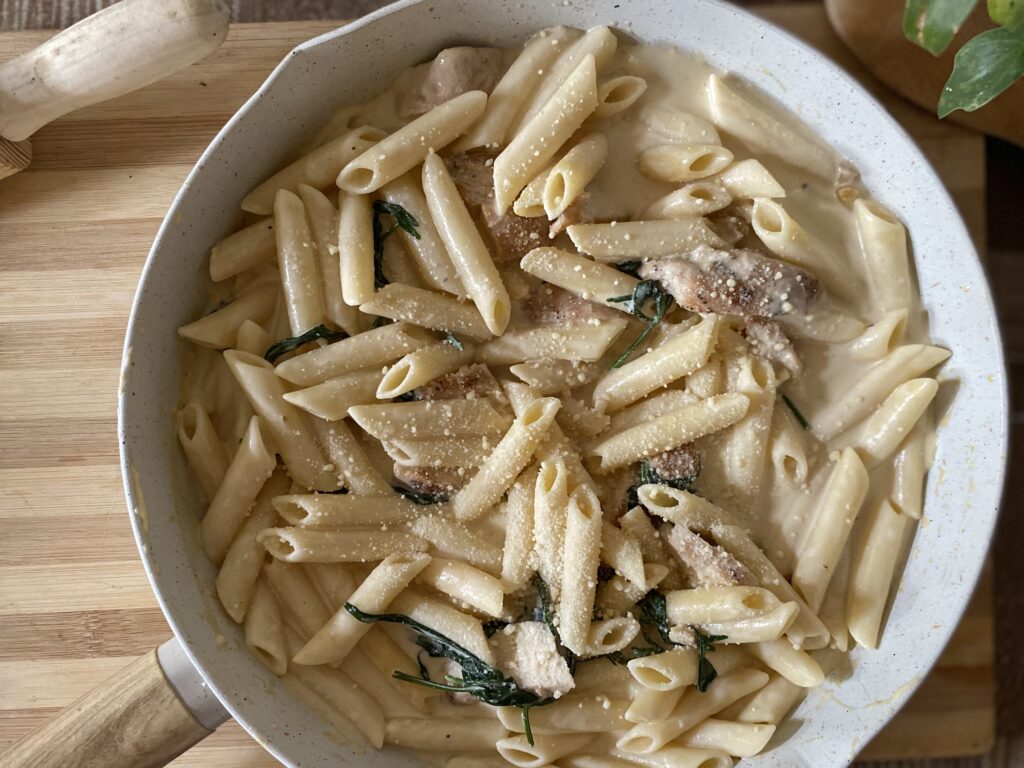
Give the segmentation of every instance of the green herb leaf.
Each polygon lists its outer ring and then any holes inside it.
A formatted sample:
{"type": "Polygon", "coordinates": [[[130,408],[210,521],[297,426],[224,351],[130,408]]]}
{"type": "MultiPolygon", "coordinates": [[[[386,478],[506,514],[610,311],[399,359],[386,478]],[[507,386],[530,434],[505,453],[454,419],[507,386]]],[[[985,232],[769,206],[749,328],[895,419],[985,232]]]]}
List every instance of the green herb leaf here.
{"type": "MultiPolygon", "coordinates": [[[[520,688],[515,681],[479,658],[443,634],[403,614],[371,614],[362,611],[350,603],[345,603],[345,610],[361,623],[373,623],[381,621],[403,624],[417,633],[416,641],[429,655],[454,661],[462,668],[462,678],[449,676],[447,684],[431,681],[428,676],[417,677],[398,671],[393,672],[394,678],[442,691],[467,693],[492,706],[513,706],[522,709],[524,726],[529,743],[533,744],[532,731],[529,726],[528,709],[535,706],[543,706],[554,702],[555,698],[542,698],[531,692],[520,688]]],[[[425,666],[421,665],[421,675],[426,672],[425,666]]]]}
{"type": "Polygon", "coordinates": [[[990,18],[1001,26],[1011,30],[1024,25],[1024,0],[988,0],[987,5],[990,18]]]}
{"type": "Polygon", "coordinates": [[[715,650],[714,643],[728,638],[723,635],[705,635],[696,626],[691,626],[697,640],[698,662],[698,678],[695,686],[699,692],[705,692],[710,685],[717,676],[717,671],[706,655],[715,650]]]}
{"type": "Polygon", "coordinates": [[[444,342],[450,345],[459,351],[464,351],[465,348],[463,343],[451,332],[445,332],[444,342]]]}
{"type": "Polygon", "coordinates": [[[343,331],[334,331],[321,324],[296,337],[291,337],[280,340],[269,347],[263,357],[272,364],[281,356],[317,339],[323,339],[329,342],[347,338],[348,334],[343,331]]]}
{"type": "Polygon", "coordinates": [[[664,643],[671,643],[669,635],[670,627],[667,614],[667,601],[664,595],[656,590],[650,590],[637,604],[640,621],[654,626],[664,643]]]}
{"type": "Polygon", "coordinates": [[[632,294],[610,298],[606,300],[613,303],[623,303],[626,310],[638,318],[647,321],[647,326],[611,366],[612,370],[622,366],[652,331],[657,324],[662,321],[674,302],[673,298],[656,280],[644,280],[637,284],[632,294]],[[651,316],[645,313],[644,308],[648,302],[653,302],[654,308],[651,316]]]}
{"type": "Polygon", "coordinates": [[[568,667],[570,674],[574,674],[578,659],[575,653],[563,645],[560,635],[554,622],[554,615],[553,602],[548,585],[538,573],[533,578],[532,583],[537,594],[537,603],[534,609],[533,621],[543,621],[548,627],[555,640],[556,648],[568,667]]]}
{"type": "Polygon", "coordinates": [[[637,277],[639,268],[642,266],[642,261],[638,260],[631,260],[612,265],[617,269],[617,270],[633,277],[637,277]]]}
{"type": "Polygon", "coordinates": [[[372,225],[374,253],[374,266],[375,288],[380,289],[390,282],[384,273],[383,265],[384,253],[383,246],[386,239],[400,228],[416,239],[421,239],[418,229],[418,222],[402,205],[379,200],[374,202],[372,208],[373,212],[372,225]],[[395,222],[391,227],[385,230],[382,219],[385,215],[390,216],[395,222]]]}
{"type": "Polygon", "coordinates": [[[791,400],[784,394],[780,395],[784,402],[804,430],[810,430],[811,426],[809,422],[791,400]]]}
{"type": "Polygon", "coordinates": [[[976,5],[977,0],[907,0],[903,23],[903,31],[907,39],[937,56],[946,49],[976,5]]]}
{"type": "Polygon", "coordinates": [[[944,88],[938,104],[938,115],[943,118],[958,109],[970,112],[982,107],[1005,90],[1024,74],[1024,27],[1015,29],[997,28],[982,33],[966,43],[956,54],[953,70],[944,88]]]}
{"type": "Polygon", "coordinates": [[[447,502],[449,497],[444,494],[433,494],[417,491],[393,484],[392,488],[398,493],[407,499],[419,505],[428,505],[439,504],[447,502]]]}

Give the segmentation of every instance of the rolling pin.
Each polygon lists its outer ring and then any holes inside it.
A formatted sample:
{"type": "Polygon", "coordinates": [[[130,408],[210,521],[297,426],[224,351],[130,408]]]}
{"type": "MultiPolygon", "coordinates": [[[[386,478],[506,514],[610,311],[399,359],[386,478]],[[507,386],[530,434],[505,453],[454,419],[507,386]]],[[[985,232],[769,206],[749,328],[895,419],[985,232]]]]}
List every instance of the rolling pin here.
{"type": "Polygon", "coordinates": [[[227,36],[230,15],[226,0],[123,0],[67,28],[34,50],[0,65],[0,179],[28,168],[32,155],[29,137],[41,127],[69,112],[137,90],[201,59],[218,48],[227,36]]]}

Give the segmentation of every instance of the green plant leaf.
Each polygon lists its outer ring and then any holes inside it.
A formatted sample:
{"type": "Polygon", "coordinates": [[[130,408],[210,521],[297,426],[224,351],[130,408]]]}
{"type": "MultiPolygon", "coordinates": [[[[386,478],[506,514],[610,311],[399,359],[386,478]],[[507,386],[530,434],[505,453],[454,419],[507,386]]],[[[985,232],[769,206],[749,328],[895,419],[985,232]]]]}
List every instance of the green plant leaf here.
{"type": "Polygon", "coordinates": [[[938,56],[946,49],[975,6],[978,0],[907,0],[903,24],[904,34],[908,40],[938,56]]]}
{"type": "Polygon", "coordinates": [[[990,18],[998,24],[1009,29],[1016,29],[1024,24],[1024,0],[987,0],[988,11],[990,18]]]}
{"type": "Polygon", "coordinates": [[[953,70],[944,88],[938,104],[938,116],[944,117],[956,110],[973,111],[986,104],[1005,90],[1024,74],[1024,28],[1014,30],[998,28],[981,33],[963,46],[956,55],[953,70]]]}

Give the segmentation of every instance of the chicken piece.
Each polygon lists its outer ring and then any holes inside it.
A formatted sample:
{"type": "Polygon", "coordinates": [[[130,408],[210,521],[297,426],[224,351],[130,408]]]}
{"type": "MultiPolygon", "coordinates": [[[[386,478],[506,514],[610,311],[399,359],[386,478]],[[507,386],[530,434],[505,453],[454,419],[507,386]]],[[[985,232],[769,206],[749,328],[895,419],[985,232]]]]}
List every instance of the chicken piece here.
{"type": "Polygon", "coordinates": [[[496,264],[502,266],[517,264],[531,250],[547,243],[550,238],[548,222],[544,216],[528,218],[519,216],[510,210],[501,216],[494,211],[493,162],[499,151],[493,148],[484,147],[453,155],[446,160],[450,172],[463,199],[470,205],[479,208],[481,221],[493,244],[492,255],[496,264]]]}
{"type": "Polygon", "coordinates": [[[740,249],[729,251],[716,250],[708,246],[701,246],[690,252],[676,257],[653,260],[642,265],[638,273],[643,279],[654,279],[660,282],[683,308],[695,312],[740,315],[746,317],[773,317],[790,313],[809,314],[820,293],[820,284],[811,274],[794,266],[752,250],[740,249]]]}
{"type": "Polygon", "coordinates": [[[496,264],[500,266],[519,263],[524,256],[533,249],[547,244],[549,240],[549,223],[544,216],[528,218],[520,216],[511,211],[499,216],[495,213],[492,205],[486,204],[481,207],[483,224],[494,246],[492,256],[496,264]]]}
{"type": "Polygon", "coordinates": [[[582,223],[590,223],[594,220],[589,208],[589,194],[585,193],[574,201],[549,225],[549,238],[554,238],[570,226],[582,223]]]}
{"type": "Polygon", "coordinates": [[[494,160],[501,151],[492,147],[480,147],[451,155],[446,161],[448,169],[465,203],[475,206],[481,206],[494,200],[493,165],[494,160]]]}
{"type": "Polygon", "coordinates": [[[784,367],[795,377],[799,376],[803,369],[801,361],[792,343],[779,324],[773,321],[759,318],[749,318],[746,323],[744,334],[755,354],[771,362],[780,364],[784,367]]]}
{"type": "Polygon", "coordinates": [[[442,50],[433,60],[413,68],[401,76],[396,86],[396,106],[399,117],[406,119],[417,117],[445,102],[468,91],[479,90],[490,92],[498,80],[503,70],[503,53],[499,48],[459,46],[442,50]]]}
{"type": "Polygon", "coordinates": [[[537,325],[557,325],[561,326],[580,325],[612,318],[617,316],[617,311],[579,297],[561,288],[543,282],[535,288],[522,304],[525,314],[531,323],[537,325]]]}
{"type": "Polygon", "coordinates": [[[476,472],[476,468],[461,468],[418,466],[406,466],[395,463],[393,473],[396,480],[414,492],[431,496],[440,497],[444,500],[465,486],[476,472]]]}
{"type": "Polygon", "coordinates": [[[721,547],[709,543],[696,533],[681,525],[672,525],[668,531],[666,538],[669,547],[679,560],[695,587],[705,587],[744,585],[751,586],[756,585],[756,580],[747,568],[721,547]]]}
{"type": "Polygon", "coordinates": [[[728,209],[708,215],[705,220],[713,231],[730,246],[734,247],[751,232],[751,226],[749,220],[728,209]]]}
{"type": "Polygon", "coordinates": [[[695,444],[689,443],[656,455],[648,459],[648,464],[664,481],[693,481],[699,476],[701,468],[701,455],[695,444]]]}
{"type": "Polygon", "coordinates": [[[435,379],[413,390],[412,393],[417,400],[456,400],[480,398],[496,399],[500,402],[504,402],[505,397],[500,385],[486,365],[482,364],[470,364],[435,379]]]}
{"type": "Polygon", "coordinates": [[[538,621],[527,621],[508,625],[494,634],[489,641],[493,651],[497,668],[514,679],[518,686],[543,698],[561,696],[572,690],[575,683],[567,664],[558,651],[554,637],[546,624],[538,621]]]}

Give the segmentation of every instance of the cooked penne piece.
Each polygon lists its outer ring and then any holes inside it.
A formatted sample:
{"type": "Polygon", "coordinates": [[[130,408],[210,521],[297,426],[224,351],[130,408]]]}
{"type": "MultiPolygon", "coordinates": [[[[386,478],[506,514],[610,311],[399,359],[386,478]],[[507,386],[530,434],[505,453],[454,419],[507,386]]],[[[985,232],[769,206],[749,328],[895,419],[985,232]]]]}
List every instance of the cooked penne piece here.
{"type": "Polygon", "coordinates": [[[405,322],[439,331],[464,335],[478,341],[485,341],[493,336],[484,319],[473,305],[461,303],[449,296],[413,286],[391,283],[375,293],[372,298],[361,306],[362,312],[388,318],[397,322],[405,322]]]}
{"type": "Polygon", "coordinates": [[[786,196],[785,189],[764,166],[761,162],[755,159],[746,159],[734,163],[709,179],[719,185],[734,199],[782,198],[786,196]]]}
{"type": "Polygon", "coordinates": [[[625,320],[612,319],[596,325],[547,326],[510,331],[499,337],[480,346],[477,353],[478,361],[491,365],[510,365],[527,361],[556,359],[592,362],[601,358],[615,340],[625,329],[627,324],[625,320]]]}
{"type": "Polygon", "coordinates": [[[640,258],[655,258],[689,251],[703,244],[717,247],[725,245],[703,219],[694,217],[660,220],[575,224],[568,227],[567,232],[580,252],[592,256],[597,262],[618,262],[640,258]]]}
{"type": "Polygon", "coordinates": [[[763,687],[770,679],[766,673],[750,668],[742,668],[716,678],[715,682],[703,693],[694,689],[687,690],[669,717],[660,721],[635,725],[619,738],[616,747],[624,753],[639,754],[656,753],[674,739],[741,698],[763,687]]]}
{"type": "Polygon", "coordinates": [[[820,666],[808,653],[795,648],[787,640],[779,639],[774,641],[753,643],[747,650],[768,667],[784,677],[795,685],[806,688],[818,686],[823,682],[824,675],[820,666]]]}
{"type": "Polygon", "coordinates": [[[422,182],[432,219],[447,250],[468,296],[472,300],[490,332],[497,336],[503,333],[508,324],[511,312],[511,304],[508,293],[486,246],[443,160],[431,151],[427,156],[423,165],[422,182]]]}
{"type": "Polygon", "coordinates": [[[288,402],[315,416],[330,421],[345,419],[350,406],[375,403],[377,399],[377,391],[382,379],[379,370],[362,370],[343,375],[303,389],[284,393],[283,398],[288,402]]]}
{"type": "Polygon", "coordinates": [[[528,42],[491,92],[482,118],[453,146],[457,152],[479,147],[503,144],[518,115],[541,81],[542,76],[570,43],[580,36],[580,31],[567,27],[560,26],[542,30],[528,42]]]}
{"type": "Polygon", "coordinates": [[[706,363],[718,340],[719,322],[715,316],[711,316],[635,359],[608,373],[597,383],[593,395],[595,402],[602,404],[606,411],[617,411],[678,379],[696,371],[706,363]]]}
{"type": "Polygon", "coordinates": [[[673,691],[693,684],[697,681],[698,659],[696,651],[692,649],[674,648],[664,653],[641,657],[631,660],[627,665],[632,677],[646,689],[662,692],[673,691]]]}
{"type": "Polygon", "coordinates": [[[866,648],[877,648],[882,618],[903,546],[907,530],[912,527],[912,518],[897,512],[886,499],[870,508],[861,537],[853,545],[849,589],[847,600],[847,620],[850,634],[857,643],[866,648]]]}
{"type": "Polygon", "coordinates": [[[930,378],[912,379],[897,386],[878,408],[865,422],[860,436],[854,445],[868,468],[873,468],[891,456],[905,439],[930,406],[938,391],[938,381],[930,378]]]}
{"type": "Polygon", "coordinates": [[[375,245],[374,241],[372,200],[368,195],[351,194],[343,190],[339,194],[339,222],[338,229],[339,273],[342,297],[345,304],[351,307],[357,307],[372,299],[375,289],[375,245]]]}
{"type": "Polygon", "coordinates": [[[209,269],[211,278],[214,282],[220,282],[259,265],[273,261],[276,257],[277,249],[273,218],[264,218],[222,239],[211,249],[209,269]]]}
{"type": "Polygon", "coordinates": [[[641,152],[637,160],[640,171],[654,180],[675,183],[705,178],[721,172],[733,162],[733,154],[722,146],[711,144],[669,144],[649,148],[641,152]]]}
{"type": "Polygon", "coordinates": [[[822,499],[802,547],[800,548],[791,582],[816,613],[820,608],[830,581],[868,491],[869,479],[867,471],[856,451],[847,447],[836,462],[822,495],[822,499]]]}
{"type": "Polygon", "coordinates": [[[423,162],[431,150],[440,150],[460,136],[484,111],[488,95],[481,91],[468,91],[439,105],[380,141],[347,163],[337,175],[337,184],[341,189],[354,195],[371,193],[423,162]]]}
{"type": "Polygon", "coordinates": [[[399,495],[392,493],[385,495],[325,494],[298,494],[280,495],[273,499],[273,508],[289,525],[312,529],[328,529],[390,526],[407,522],[417,517],[421,511],[418,505],[399,495]]]}
{"type": "Polygon", "coordinates": [[[814,434],[822,440],[830,440],[851,427],[875,410],[896,387],[927,372],[948,359],[950,352],[942,348],[918,344],[900,346],[865,372],[855,384],[823,411],[815,415],[812,427],[814,434]]]}
{"type": "Polygon", "coordinates": [[[742,418],[749,406],[749,397],[738,393],[729,393],[715,396],[677,409],[646,423],[624,431],[597,444],[590,453],[599,459],[601,471],[606,472],[674,448],[725,428],[742,418]]]}
{"type": "Polygon", "coordinates": [[[401,322],[365,331],[359,334],[295,356],[278,364],[274,370],[284,380],[302,387],[308,387],[348,373],[380,366],[398,359],[406,354],[436,341],[432,334],[401,322]]]}
{"type": "Polygon", "coordinates": [[[913,299],[913,286],[910,270],[910,260],[908,255],[906,229],[893,214],[876,201],[869,199],[859,199],[853,203],[854,217],[864,262],[868,269],[868,277],[878,306],[885,312],[910,309],[913,299]]]}
{"type": "Polygon", "coordinates": [[[418,577],[419,582],[425,584],[471,608],[493,618],[499,617],[503,614],[504,590],[501,580],[464,562],[452,559],[435,557],[418,577]]]}
{"type": "MultiPolygon", "coordinates": [[[[623,722],[623,716],[628,704],[621,699],[609,700],[591,696],[569,695],[561,697],[556,703],[530,710],[530,722],[532,733],[540,735],[549,735],[578,732],[597,733],[624,727],[629,724],[623,722]]],[[[523,733],[523,715],[517,707],[497,707],[495,712],[499,720],[506,729],[514,733],[523,733]]]]}
{"type": "Polygon", "coordinates": [[[178,328],[179,336],[202,346],[214,349],[228,349],[235,343],[240,326],[247,320],[263,322],[271,317],[280,289],[275,285],[261,284],[241,294],[224,307],[216,310],[195,321],[178,328]]]}
{"type": "Polygon", "coordinates": [[[522,259],[520,265],[523,270],[547,282],[569,291],[583,299],[599,302],[624,312],[628,311],[623,302],[614,302],[609,299],[631,295],[639,281],[635,278],[611,267],[555,247],[540,247],[532,250],[522,259]]]}
{"type": "Polygon", "coordinates": [[[499,739],[495,745],[500,755],[509,763],[518,768],[541,768],[566,755],[573,753],[589,742],[592,737],[588,734],[574,734],[542,735],[538,734],[531,739],[524,735],[517,735],[499,739]]]}
{"type": "Polygon", "coordinates": [[[221,483],[228,466],[228,458],[222,442],[216,433],[208,414],[199,401],[192,400],[177,413],[177,433],[192,472],[195,477],[204,498],[211,501],[221,483]]]}
{"type": "Polygon", "coordinates": [[[537,112],[517,130],[506,147],[494,161],[495,208],[499,215],[505,212],[522,190],[553,157],[597,106],[596,62],[594,54],[588,53],[537,112]]]}
{"type": "Polygon", "coordinates": [[[297,336],[323,323],[325,317],[323,308],[321,282],[316,258],[313,251],[313,237],[306,218],[306,211],[301,199],[295,194],[286,190],[280,190],[275,198],[274,213],[278,261],[292,337],[297,336]]]}
{"type": "Polygon", "coordinates": [[[775,157],[827,179],[833,174],[836,164],[828,150],[818,143],[775,119],[735,92],[717,74],[711,74],[707,81],[707,95],[712,119],[719,129],[737,138],[753,151],[775,157]]]}
{"type": "MultiPolygon", "coordinates": [[[[392,602],[432,560],[427,554],[400,553],[387,556],[377,565],[349,598],[347,602],[363,612],[374,614],[385,613],[392,602]]],[[[368,631],[372,625],[358,620],[343,606],[334,615],[293,657],[296,664],[301,665],[335,664],[342,661],[368,631]]]]}
{"type": "Polygon", "coordinates": [[[453,497],[452,508],[457,518],[464,521],[475,519],[491,509],[504,495],[515,479],[531,461],[535,451],[547,434],[561,405],[557,398],[541,398],[523,408],[476,475],[453,497]]]}
{"type": "Polygon", "coordinates": [[[769,591],[759,587],[739,586],[707,587],[672,591],[666,594],[667,614],[672,624],[683,625],[718,623],[762,616],[777,609],[781,604],[777,597],[769,591]]]}
{"type": "Polygon", "coordinates": [[[457,370],[472,361],[476,348],[461,343],[457,346],[448,342],[442,342],[437,344],[421,348],[406,355],[391,366],[379,380],[379,385],[376,390],[376,398],[387,399],[399,397],[439,377],[457,370]]]}
{"type": "Polygon", "coordinates": [[[574,36],[569,45],[551,66],[519,115],[516,126],[508,138],[520,132],[544,108],[559,89],[585,59],[589,55],[594,56],[595,70],[599,70],[607,64],[617,50],[617,40],[615,34],[605,26],[597,26],[588,30],[581,36],[574,36]]]}
{"type": "Polygon", "coordinates": [[[586,655],[589,631],[595,596],[601,539],[602,514],[599,502],[593,492],[585,486],[579,486],[570,494],[566,514],[564,547],[562,553],[562,578],[559,602],[559,634],[564,645],[578,655],[586,655]]]}
{"type": "Polygon", "coordinates": [[[775,732],[775,725],[733,722],[713,718],[709,718],[680,737],[679,745],[683,747],[717,750],[736,757],[752,757],[762,752],[775,732]]]}
{"type": "Polygon", "coordinates": [[[283,383],[275,374],[274,368],[262,358],[235,350],[224,352],[224,358],[235,379],[262,420],[261,424],[272,438],[277,452],[281,457],[291,477],[307,487],[317,490],[333,490],[338,487],[338,481],[327,468],[328,464],[315,440],[301,411],[285,400],[283,383]]]}
{"type": "Polygon", "coordinates": [[[420,401],[354,406],[349,409],[349,415],[365,431],[381,440],[436,438],[452,436],[495,435],[506,429],[510,423],[509,418],[497,412],[487,400],[440,400],[436,401],[420,401]]]}
{"type": "Polygon", "coordinates": [[[324,316],[331,322],[351,335],[359,331],[358,312],[344,302],[342,291],[339,240],[339,213],[334,204],[320,191],[303,184],[299,188],[299,195],[305,208],[314,240],[321,285],[324,316]]]}
{"type": "Polygon", "coordinates": [[[228,615],[237,623],[242,623],[256,588],[256,583],[266,557],[265,550],[256,538],[263,529],[273,526],[276,520],[276,512],[272,504],[273,498],[287,488],[288,480],[284,472],[276,472],[262,487],[252,510],[239,529],[225,555],[216,579],[217,594],[228,615]]]}
{"type": "Polygon", "coordinates": [[[385,134],[377,129],[369,126],[362,126],[354,129],[316,149],[283,169],[258,186],[243,199],[241,206],[243,210],[265,215],[272,212],[277,193],[281,190],[297,193],[300,185],[304,184],[316,189],[323,189],[329,186],[343,167],[354,158],[383,138],[385,134]]]}
{"type": "Polygon", "coordinates": [[[435,226],[418,175],[415,169],[387,183],[380,191],[381,196],[389,203],[402,206],[416,221],[416,228],[419,236],[415,237],[401,227],[395,233],[415,263],[419,274],[428,287],[461,297],[465,296],[465,290],[435,226]]]}
{"type": "Polygon", "coordinates": [[[857,358],[867,360],[875,360],[880,359],[891,353],[901,344],[906,331],[908,313],[905,308],[888,313],[880,320],[867,327],[860,336],[851,342],[850,347],[851,354],[857,358]]]}
{"type": "Polygon", "coordinates": [[[290,527],[265,529],[257,539],[274,558],[291,563],[305,563],[370,562],[382,560],[391,552],[401,551],[420,552],[426,550],[426,542],[411,534],[403,531],[394,531],[357,529],[335,530],[290,527]]]}
{"type": "Polygon", "coordinates": [[[440,555],[455,559],[459,559],[493,574],[501,572],[503,556],[502,548],[468,529],[453,520],[444,518],[439,514],[427,514],[419,517],[412,522],[410,529],[415,535],[429,542],[433,548],[440,555]]]}
{"type": "Polygon", "coordinates": [[[598,105],[593,114],[591,120],[603,120],[623,112],[637,102],[647,89],[647,82],[644,78],[630,75],[625,75],[606,80],[598,85],[598,105]]]}
{"type": "Polygon", "coordinates": [[[433,438],[414,440],[397,440],[385,442],[382,447],[398,466],[421,467],[456,467],[461,468],[481,466],[493,450],[498,440],[498,436],[477,436],[433,438]]]}
{"type": "Polygon", "coordinates": [[[707,179],[690,182],[650,204],[643,214],[645,219],[668,219],[682,217],[704,216],[724,209],[732,203],[733,198],[723,185],[714,180],[707,179]]]}
{"type": "Polygon", "coordinates": [[[322,445],[327,456],[331,463],[331,469],[344,487],[358,494],[386,494],[390,489],[382,473],[378,470],[344,421],[326,421],[317,417],[310,417],[311,425],[318,441],[322,445]]]}
{"type": "Polygon", "coordinates": [[[595,133],[582,139],[554,164],[545,178],[542,196],[544,210],[549,220],[554,220],[582,195],[586,187],[594,178],[604,165],[608,156],[608,142],[603,134],[595,133]]]}
{"type": "Polygon", "coordinates": [[[255,584],[251,601],[245,613],[244,625],[246,645],[274,675],[282,676],[287,672],[289,655],[285,643],[284,631],[277,600],[271,590],[262,579],[255,584]]]}
{"type": "Polygon", "coordinates": [[[711,123],[695,114],[662,104],[648,104],[640,111],[639,118],[651,131],[675,142],[688,143],[721,144],[721,140],[717,131],[711,123]]]}

